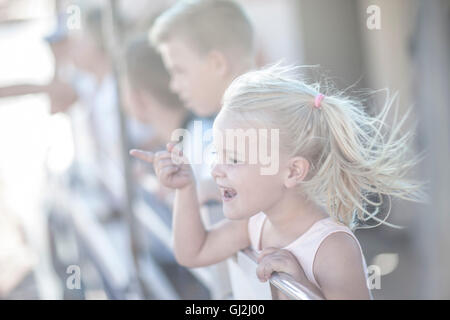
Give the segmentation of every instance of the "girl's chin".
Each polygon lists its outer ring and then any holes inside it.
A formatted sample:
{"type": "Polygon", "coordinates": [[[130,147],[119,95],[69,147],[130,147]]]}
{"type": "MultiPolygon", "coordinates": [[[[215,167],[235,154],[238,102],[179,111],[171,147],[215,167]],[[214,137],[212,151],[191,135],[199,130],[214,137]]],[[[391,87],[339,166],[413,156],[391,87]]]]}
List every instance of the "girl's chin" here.
{"type": "Polygon", "coordinates": [[[239,220],[251,218],[252,214],[248,213],[250,212],[245,210],[244,211],[240,210],[236,210],[235,208],[230,208],[225,202],[223,205],[223,212],[225,217],[230,220],[239,220]]]}
{"type": "Polygon", "coordinates": [[[239,215],[235,214],[237,213],[232,212],[228,212],[224,210],[224,215],[227,219],[232,220],[240,220],[239,215]]]}
{"type": "Polygon", "coordinates": [[[224,215],[227,219],[234,220],[244,219],[243,218],[243,214],[237,210],[232,208],[230,208],[228,204],[224,203],[223,205],[223,209],[224,215]]]}

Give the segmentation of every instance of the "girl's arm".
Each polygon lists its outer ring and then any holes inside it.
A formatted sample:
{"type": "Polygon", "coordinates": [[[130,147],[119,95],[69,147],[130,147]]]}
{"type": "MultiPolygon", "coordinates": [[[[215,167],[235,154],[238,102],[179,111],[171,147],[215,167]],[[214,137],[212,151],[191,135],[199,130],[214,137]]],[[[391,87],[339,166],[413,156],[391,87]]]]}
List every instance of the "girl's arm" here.
{"type": "Polygon", "coordinates": [[[174,206],[173,233],[174,239],[174,251],[177,261],[182,265],[193,268],[214,264],[220,262],[240,250],[250,246],[247,228],[248,220],[244,220],[234,221],[226,219],[216,224],[208,231],[205,229],[201,220],[199,204],[197,199],[196,188],[194,184],[190,184],[184,188],[176,190],[174,206]]]}
{"type": "Polygon", "coordinates": [[[322,243],[316,254],[313,270],[315,276],[319,284],[326,299],[371,299],[363,266],[361,253],[358,245],[354,239],[349,235],[343,232],[332,233],[322,243]]]}

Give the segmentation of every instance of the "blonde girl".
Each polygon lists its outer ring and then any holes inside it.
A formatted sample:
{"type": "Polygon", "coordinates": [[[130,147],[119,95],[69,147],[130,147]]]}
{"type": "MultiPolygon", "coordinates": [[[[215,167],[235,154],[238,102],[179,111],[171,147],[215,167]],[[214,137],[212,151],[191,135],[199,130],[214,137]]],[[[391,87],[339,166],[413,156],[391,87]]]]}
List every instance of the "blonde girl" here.
{"type": "MultiPolygon", "coordinates": [[[[371,218],[383,224],[376,209],[381,207],[383,200],[391,196],[420,202],[424,197],[419,184],[406,178],[407,171],[418,162],[418,158],[409,156],[407,145],[413,133],[399,132],[405,119],[394,118],[394,124],[389,128],[385,121],[394,101],[388,100],[377,117],[371,117],[365,112],[362,103],[330,88],[321,88],[319,84],[309,84],[297,76],[299,69],[276,66],[247,73],[235,79],[224,94],[222,108],[214,123],[213,134],[218,159],[212,169],[212,174],[222,193],[224,216],[228,218],[206,231],[201,220],[191,168],[187,163],[179,164],[179,151],[170,143],[167,151],[154,154],[133,150],[131,154],[154,164],[155,171],[161,183],[176,190],[173,226],[175,255],[179,263],[188,267],[199,267],[216,263],[249,246],[259,254],[257,274],[261,281],[267,281],[273,272],[284,272],[291,275],[306,288],[321,298],[330,299],[372,299],[367,283],[367,266],[359,243],[352,231],[358,226],[364,227],[371,218]],[[277,151],[278,169],[274,174],[261,174],[264,164],[251,162],[250,143],[243,149],[225,142],[228,132],[246,132],[253,129],[259,132],[263,129],[276,130],[280,140],[263,141],[268,135],[257,135],[257,149],[270,145],[268,149],[277,151]]],[[[285,298],[281,292],[273,291],[274,298],[285,298]]]]}

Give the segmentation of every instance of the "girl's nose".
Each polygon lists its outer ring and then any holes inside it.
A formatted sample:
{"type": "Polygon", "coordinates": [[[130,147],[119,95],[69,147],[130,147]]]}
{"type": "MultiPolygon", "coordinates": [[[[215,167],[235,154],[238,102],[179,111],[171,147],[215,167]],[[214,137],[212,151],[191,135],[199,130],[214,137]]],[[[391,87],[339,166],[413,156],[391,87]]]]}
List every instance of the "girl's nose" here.
{"type": "Polygon", "coordinates": [[[220,178],[224,178],[226,175],[224,171],[223,170],[222,165],[216,162],[212,164],[211,173],[212,177],[215,179],[220,178]]]}

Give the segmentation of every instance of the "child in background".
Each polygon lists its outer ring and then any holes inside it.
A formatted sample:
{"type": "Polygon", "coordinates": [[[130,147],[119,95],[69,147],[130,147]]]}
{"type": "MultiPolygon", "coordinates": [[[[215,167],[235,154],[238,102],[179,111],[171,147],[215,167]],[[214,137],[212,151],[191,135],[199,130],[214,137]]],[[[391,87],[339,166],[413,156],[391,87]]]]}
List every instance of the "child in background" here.
{"type": "Polygon", "coordinates": [[[170,141],[172,132],[178,128],[184,128],[192,117],[191,113],[186,110],[176,94],[170,91],[169,86],[170,77],[163,63],[161,56],[150,44],[146,36],[138,36],[129,41],[125,54],[126,66],[126,81],[123,81],[124,86],[125,106],[127,113],[135,118],[142,123],[149,124],[155,131],[156,138],[155,147],[164,146],[167,141],[170,141]]]}
{"type": "MultiPolygon", "coordinates": [[[[378,116],[372,117],[366,114],[361,103],[331,88],[321,88],[319,84],[308,84],[290,74],[291,69],[276,66],[262,70],[250,72],[236,79],[225,92],[222,109],[214,123],[214,145],[217,150],[218,160],[213,169],[212,174],[222,193],[224,213],[227,219],[207,231],[201,223],[194,179],[190,167],[173,144],[168,144],[168,150],[154,155],[147,154],[147,161],[152,161],[161,183],[176,190],[174,216],[174,252],[179,263],[193,268],[216,263],[250,246],[259,254],[257,274],[261,281],[267,281],[274,271],[287,273],[315,294],[326,299],[372,299],[367,282],[367,269],[363,253],[352,229],[370,218],[384,222],[367,210],[369,206],[382,205],[371,200],[373,194],[416,201],[425,199],[420,184],[405,178],[406,172],[417,163],[418,158],[409,156],[407,144],[413,133],[411,131],[398,138],[404,119],[398,122],[396,116],[389,132],[384,122],[394,102],[389,99],[378,116]],[[279,130],[279,141],[258,135],[256,141],[250,142],[241,150],[224,142],[230,129],[253,130],[279,130]],[[251,162],[251,148],[257,146],[259,156],[261,147],[268,144],[271,151],[270,160],[278,159],[277,171],[262,174],[265,164],[251,162]]],[[[280,291],[273,291],[273,298],[286,298],[280,291]]]]}
{"type": "MultiPolygon", "coordinates": [[[[194,134],[192,141],[202,142],[204,133],[211,128],[215,117],[220,110],[220,102],[224,92],[233,79],[254,67],[254,45],[252,25],[242,8],[235,1],[225,0],[195,0],[193,1],[179,1],[157,18],[150,31],[150,39],[152,43],[160,52],[164,62],[171,76],[170,86],[173,91],[178,94],[184,105],[194,113],[202,123],[201,136],[197,136],[192,123],[187,129],[194,134]]],[[[208,165],[192,165],[197,182],[200,203],[204,204],[211,200],[220,201],[220,193],[211,178],[208,165]]],[[[185,140],[184,145],[185,154],[193,157],[195,152],[203,154],[204,149],[199,149],[185,140]]],[[[209,145],[210,140],[203,145],[209,145]]]]}
{"type": "MultiPolygon", "coordinates": [[[[150,150],[158,150],[165,149],[166,142],[170,141],[172,132],[179,128],[185,128],[193,116],[183,105],[175,93],[171,92],[169,86],[170,77],[163,63],[161,56],[150,44],[146,36],[143,35],[135,37],[128,42],[126,47],[125,54],[126,75],[122,85],[125,101],[124,107],[127,113],[142,123],[148,125],[154,130],[154,137],[146,144],[146,148],[150,150]]],[[[159,185],[155,192],[162,200],[169,199],[168,195],[172,194],[171,190],[159,185]]],[[[150,179],[148,175],[143,176],[138,172],[138,178],[150,179]]]]}
{"type": "Polygon", "coordinates": [[[31,94],[40,94],[44,93],[48,95],[50,102],[50,114],[55,114],[61,112],[67,112],[77,99],[76,93],[71,84],[64,77],[70,67],[70,62],[71,42],[66,25],[65,15],[61,13],[58,17],[58,22],[56,28],[49,35],[45,37],[45,41],[49,46],[54,59],[54,74],[52,80],[46,84],[36,84],[28,83],[16,84],[4,87],[0,87],[0,98],[17,96],[31,94]]]}

